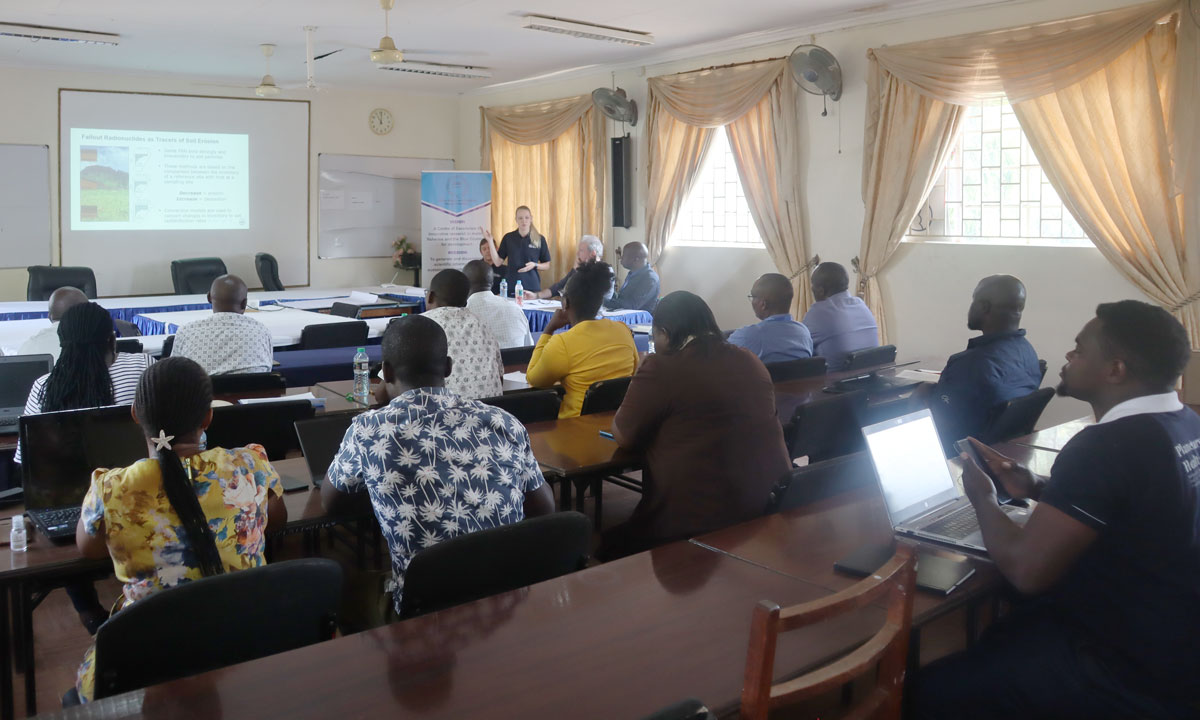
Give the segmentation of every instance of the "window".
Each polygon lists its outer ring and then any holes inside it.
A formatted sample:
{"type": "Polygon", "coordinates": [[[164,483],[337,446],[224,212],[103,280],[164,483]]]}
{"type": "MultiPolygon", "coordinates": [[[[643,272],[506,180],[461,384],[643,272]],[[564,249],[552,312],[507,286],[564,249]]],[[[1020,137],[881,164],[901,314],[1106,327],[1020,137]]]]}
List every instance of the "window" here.
{"type": "Polygon", "coordinates": [[[1091,247],[1091,242],[1063,204],[1046,177],[1007,100],[993,100],[968,108],[961,133],[944,170],[925,205],[910,228],[906,241],[921,241],[1008,245],[1037,245],[1091,247]]]}
{"type": "Polygon", "coordinates": [[[703,163],[699,177],[689,197],[681,209],[668,244],[762,248],[764,246],[747,204],[726,130],[722,128],[715,132],[708,153],[703,163]]]}

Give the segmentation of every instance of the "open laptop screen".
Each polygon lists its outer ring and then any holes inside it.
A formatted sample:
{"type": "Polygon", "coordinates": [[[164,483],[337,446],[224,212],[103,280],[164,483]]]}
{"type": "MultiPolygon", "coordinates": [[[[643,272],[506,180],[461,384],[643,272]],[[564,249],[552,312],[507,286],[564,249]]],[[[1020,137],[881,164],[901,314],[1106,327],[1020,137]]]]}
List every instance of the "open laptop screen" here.
{"type": "Polygon", "coordinates": [[[50,372],[53,358],[49,355],[31,355],[0,357],[0,413],[9,412],[15,415],[20,415],[26,404],[31,388],[38,377],[50,372]]]}
{"type": "Polygon", "coordinates": [[[149,455],[142,430],[132,419],[129,405],[53,412],[20,417],[20,440],[22,446],[24,497],[28,509],[43,509],[79,505],[88,489],[92,472],[96,468],[115,468],[128,466],[149,455]]]}
{"type": "Polygon", "coordinates": [[[948,468],[936,428],[929,410],[926,409],[862,428],[893,526],[897,526],[945,502],[956,499],[960,494],[954,483],[948,468]]]}

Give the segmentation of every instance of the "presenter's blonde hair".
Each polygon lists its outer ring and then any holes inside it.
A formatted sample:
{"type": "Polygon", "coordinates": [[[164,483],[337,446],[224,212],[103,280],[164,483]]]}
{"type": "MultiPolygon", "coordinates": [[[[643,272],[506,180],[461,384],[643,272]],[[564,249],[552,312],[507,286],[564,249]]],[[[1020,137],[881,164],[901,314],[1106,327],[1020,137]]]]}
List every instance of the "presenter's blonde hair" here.
{"type": "Polygon", "coordinates": [[[536,244],[540,244],[543,238],[543,237],[532,221],[532,210],[527,206],[523,205],[517,207],[513,215],[523,210],[529,213],[531,220],[529,238],[536,244]]]}

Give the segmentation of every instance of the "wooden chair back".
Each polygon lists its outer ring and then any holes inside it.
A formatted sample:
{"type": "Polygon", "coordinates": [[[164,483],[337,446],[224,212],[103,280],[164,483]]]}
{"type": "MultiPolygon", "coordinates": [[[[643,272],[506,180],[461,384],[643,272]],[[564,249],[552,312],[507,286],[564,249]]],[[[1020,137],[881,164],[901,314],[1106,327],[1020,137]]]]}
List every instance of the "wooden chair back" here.
{"type": "Polygon", "coordinates": [[[900,718],[903,683],[906,669],[916,571],[915,555],[910,548],[901,546],[893,558],[874,574],[846,590],[818,600],[785,608],[769,601],[762,601],[754,608],[742,696],[740,717],[744,720],[765,720],[772,709],[785,705],[802,703],[846,684],[878,668],[875,687],[847,711],[845,718],[900,718]],[[772,684],[778,633],[800,629],[881,602],[886,602],[887,616],[881,629],[860,646],[831,663],[786,682],[772,684]]]}

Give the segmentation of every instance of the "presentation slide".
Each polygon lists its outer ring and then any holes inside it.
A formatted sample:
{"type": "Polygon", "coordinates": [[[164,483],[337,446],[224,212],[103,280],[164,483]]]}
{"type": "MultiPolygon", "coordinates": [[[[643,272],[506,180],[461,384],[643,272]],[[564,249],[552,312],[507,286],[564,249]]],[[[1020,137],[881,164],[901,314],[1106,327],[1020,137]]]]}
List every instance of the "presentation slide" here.
{"type": "Polygon", "coordinates": [[[77,191],[73,197],[70,220],[71,230],[225,230],[249,228],[249,135],[243,134],[162,132],[80,128],[70,128],[70,182],[77,191]]]}

